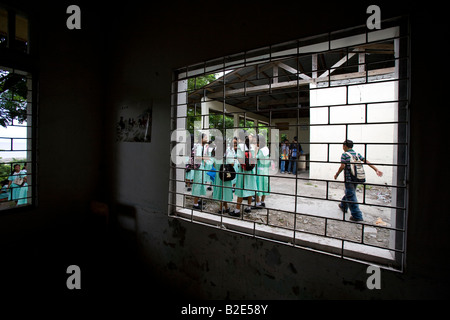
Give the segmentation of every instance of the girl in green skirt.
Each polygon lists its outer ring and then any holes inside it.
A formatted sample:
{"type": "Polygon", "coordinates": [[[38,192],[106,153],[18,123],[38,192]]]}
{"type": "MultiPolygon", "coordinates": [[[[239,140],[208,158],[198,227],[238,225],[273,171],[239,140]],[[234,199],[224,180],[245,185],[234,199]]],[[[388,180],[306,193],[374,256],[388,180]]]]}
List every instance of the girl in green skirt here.
{"type": "Polygon", "coordinates": [[[247,151],[251,152],[250,160],[252,157],[254,162],[255,158],[255,151],[250,148],[249,142],[249,138],[244,135],[246,134],[242,131],[239,135],[238,140],[237,154],[237,158],[239,161],[239,165],[237,173],[235,193],[237,197],[237,202],[236,209],[228,214],[236,217],[240,216],[240,208],[243,198],[247,198],[248,206],[245,210],[246,213],[250,213],[251,211],[252,196],[254,195],[257,189],[256,180],[256,165],[252,170],[248,171],[244,170],[243,165],[245,162],[245,152],[247,151]]]}
{"type": "Polygon", "coordinates": [[[260,134],[258,136],[257,168],[257,184],[256,203],[255,208],[265,207],[265,197],[269,194],[270,190],[269,177],[269,173],[271,162],[269,155],[269,148],[267,147],[266,138],[264,135],[260,134]]]}
{"type": "Polygon", "coordinates": [[[204,132],[199,134],[201,140],[200,143],[195,144],[194,149],[194,157],[196,163],[200,163],[200,167],[197,169],[191,170],[195,172],[193,178],[192,195],[194,196],[194,203],[193,208],[197,210],[201,210],[202,205],[198,203],[200,197],[206,195],[206,189],[204,175],[203,173],[205,169],[205,161],[210,159],[204,156],[205,145],[207,144],[207,136],[204,132]]]}
{"type": "MultiPolygon", "coordinates": [[[[213,199],[220,201],[220,208],[218,213],[229,213],[229,210],[227,202],[231,202],[233,199],[233,193],[232,189],[233,187],[232,180],[226,181],[221,180],[220,169],[224,163],[223,156],[223,141],[222,137],[218,136],[215,139],[215,148],[212,154],[213,155],[211,159],[213,163],[213,167],[217,170],[213,184],[213,199]]],[[[225,163],[233,165],[235,159],[226,157],[225,163]]]]}

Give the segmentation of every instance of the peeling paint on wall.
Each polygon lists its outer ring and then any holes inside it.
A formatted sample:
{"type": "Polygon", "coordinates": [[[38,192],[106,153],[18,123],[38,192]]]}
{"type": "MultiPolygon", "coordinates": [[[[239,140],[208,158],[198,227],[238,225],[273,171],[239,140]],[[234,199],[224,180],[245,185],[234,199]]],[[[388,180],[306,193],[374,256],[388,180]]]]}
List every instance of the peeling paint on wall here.
{"type": "Polygon", "coordinates": [[[275,246],[269,251],[267,251],[265,259],[266,263],[270,266],[280,265],[281,263],[281,256],[277,248],[275,246]]]}
{"type": "Polygon", "coordinates": [[[183,247],[186,235],[186,228],[182,226],[179,220],[175,219],[170,219],[168,220],[169,226],[172,230],[172,237],[179,240],[179,245],[183,247]]]}

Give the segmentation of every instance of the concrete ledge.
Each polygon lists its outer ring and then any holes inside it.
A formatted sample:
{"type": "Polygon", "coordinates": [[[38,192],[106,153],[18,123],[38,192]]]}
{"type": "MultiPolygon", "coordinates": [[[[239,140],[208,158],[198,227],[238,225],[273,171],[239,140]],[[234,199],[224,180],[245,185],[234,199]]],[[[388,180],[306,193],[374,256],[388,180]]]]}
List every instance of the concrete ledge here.
{"type": "Polygon", "coordinates": [[[256,237],[279,242],[289,245],[295,245],[306,249],[310,249],[342,257],[389,267],[395,264],[394,255],[394,251],[363,244],[355,243],[350,241],[332,238],[319,235],[311,234],[296,230],[291,230],[244,220],[223,215],[217,215],[184,208],[177,208],[176,217],[182,218],[193,222],[205,224],[210,226],[245,234],[252,237],[256,237]]]}

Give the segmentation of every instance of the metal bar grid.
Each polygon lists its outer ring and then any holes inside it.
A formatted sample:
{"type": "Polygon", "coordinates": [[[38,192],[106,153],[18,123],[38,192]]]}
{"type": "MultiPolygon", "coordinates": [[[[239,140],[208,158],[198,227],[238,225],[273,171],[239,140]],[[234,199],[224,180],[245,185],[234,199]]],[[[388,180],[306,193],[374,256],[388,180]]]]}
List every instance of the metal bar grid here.
{"type": "MultiPolygon", "coordinates": [[[[311,179],[303,178],[288,177],[284,178],[279,178],[285,180],[287,179],[299,181],[306,181],[309,183],[314,182],[324,182],[326,185],[326,197],[319,197],[297,194],[299,193],[291,193],[293,194],[279,192],[269,191],[267,192],[271,195],[276,195],[293,197],[309,199],[316,200],[322,200],[338,202],[345,202],[350,203],[350,201],[343,200],[330,198],[328,195],[328,185],[330,183],[343,185],[345,182],[337,182],[328,180],[320,179],[311,179]]],[[[374,206],[376,207],[402,210],[406,210],[406,205],[401,206],[393,205],[374,204],[366,201],[364,194],[365,194],[367,188],[373,186],[377,187],[394,188],[402,190],[407,190],[407,186],[388,186],[380,184],[367,183],[363,185],[362,189],[363,197],[363,201],[354,202],[358,204],[374,206]]],[[[241,188],[233,187],[221,186],[227,189],[248,190],[244,188],[246,187],[241,188]]],[[[172,182],[185,182],[185,180],[179,180],[170,178],[169,180],[172,182]]],[[[195,184],[207,185],[207,182],[195,182],[195,184]]],[[[202,171],[207,172],[207,170],[198,169],[198,171],[202,171]]],[[[251,174],[239,173],[246,176],[251,174]]],[[[272,176],[266,176],[270,178],[275,178],[272,176]]],[[[177,168],[181,170],[184,170],[184,168],[177,168]]],[[[175,169],[175,166],[170,168],[175,169]]]]}
{"type": "MultiPolygon", "coordinates": [[[[372,243],[366,240],[364,233],[364,229],[368,227],[373,228],[372,226],[364,224],[360,224],[359,240],[354,240],[332,235],[328,233],[327,229],[333,222],[350,223],[345,221],[324,217],[323,220],[325,221],[323,231],[321,234],[297,228],[289,228],[277,225],[269,224],[265,225],[269,227],[274,227],[274,230],[287,232],[292,235],[283,237],[282,241],[275,231],[272,235],[267,235],[262,236],[258,227],[261,223],[240,218],[232,218],[212,212],[204,212],[207,216],[219,218],[220,219],[212,219],[206,223],[204,219],[197,217],[198,211],[191,209],[186,209],[190,212],[186,214],[181,213],[181,210],[186,210],[185,206],[178,206],[175,204],[169,204],[169,209],[174,212],[179,212],[175,215],[171,215],[171,217],[186,220],[190,222],[233,232],[259,239],[274,241],[285,245],[289,245],[305,249],[308,249],[328,254],[333,254],[334,250],[314,249],[314,246],[299,243],[295,235],[302,235],[317,236],[323,239],[338,240],[340,245],[338,256],[342,258],[353,260],[360,262],[373,264],[375,260],[361,258],[357,259],[353,259],[345,254],[346,249],[346,245],[363,245],[364,247],[391,253],[392,254],[398,254],[403,256],[405,252],[404,248],[386,248],[372,243]],[[237,223],[233,224],[225,221],[225,219],[245,222],[251,226],[246,228],[246,231],[242,231],[242,226],[237,223]]],[[[377,226],[378,229],[396,232],[403,236],[405,231],[385,227],[377,226]]],[[[382,267],[387,268],[391,268],[396,271],[400,271],[388,260],[382,267]]],[[[294,217],[301,216],[309,216],[305,214],[298,214],[294,217]]]]}
{"type": "MultiPolygon", "coordinates": [[[[395,78],[369,81],[369,66],[382,63],[409,64],[409,54],[405,56],[397,56],[393,59],[383,59],[374,63],[369,63],[365,59],[363,63],[349,64],[348,59],[343,67],[364,67],[366,81],[362,82],[332,86],[331,71],[327,74],[326,86],[306,89],[300,88],[303,83],[298,76],[302,71],[297,71],[296,88],[288,92],[293,92],[297,95],[296,122],[288,126],[295,129],[298,135],[301,128],[308,128],[332,126],[345,126],[345,137],[349,138],[349,127],[362,126],[392,125],[397,126],[399,140],[390,142],[368,141],[357,141],[357,145],[363,145],[365,157],[370,146],[390,146],[400,149],[405,154],[398,157],[401,161],[392,163],[372,162],[373,165],[380,165],[401,171],[400,176],[406,176],[409,169],[407,153],[409,148],[408,133],[409,121],[399,109],[403,109],[407,113],[409,106],[409,96],[400,93],[398,98],[393,100],[358,103],[349,102],[349,88],[366,84],[394,83],[401,87],[409,88],[409,72],[398,72],[395,78]],[[344,103],[315,106],[304,106],[300,104],[300,93],[335,87],[345,87],[346,93],[344,103]],[[357,106],[364,105],[364,120],[355,123],[335,122],[331,121],[331,110],[347,106],[357,106]],[[368,118],[369,107],[382,104],[386,105],[397,102],[399,118],[391,121],[374,121],[368,118]],[[316,108],[327,108],[327,121],[323,123],[299,123],[299,108],[310,111],[316,108]]],[[[394,226],[381,226],[364,223],[359,223],[361,233],[358,241],[352,240],[329,234],[329,229],[334,222],[347,223],[343,213],[340,219],[320,216],[307,213],[299,213],[297,199],[305,199],[324,200],[332,202],[341,202],[342,200],[330,198],[330,183],[340,183],[327,179],[311,179],[299,177],[297,172],[293,177],[283,177],[283,179],[295,181],[294,195],[274,191],[270,191],[269,195],[291,196],[295,198],[294,211],[285,211],[294,216],[294,227],[285,227],[270,224],[270,208],[266,208],[266,223],[253,222],[252,230],[244,233],[256,238],[260,237],[257,225],[271,226],[293,232],[291,241],[281,241],[295,246],[299,246],[296,242],[297,234],[310,234],[310,232],[297,230],[298,215],[308,216],[325,220],[323,236],[335,240],[342,240],[339,257],[351,259],[346,253],[346,244],[361,244],[365,246],[385,249],[385,247],[372,244],[364,239],[364,234],[369,227],[396,233],[396,240],[401,239],[402,245],[387,248],[391,251],[403,257],[399,260],[404,262],[405,250],[406,225],[408,184],[406,179],[397,179],[399,183],[385,184],[369,183],[363,184],[362,199],[358,204],[382,208],[388,208],[396,211],[398,219],[402,220],[401,228],[394,226]],[[391,205],[374,204],[367,201],[367,189],[374,186],[379,187],[395,188],[404,200],[391,205]],[[298,181],[316,181],[325,183],[325,198],[298,194],[298,181]]],[[[186,95],[194,90],[182,89],[178,91],[178,82],[196,76],[210,74],[211,70],[224,72],[232,70],[237,66],[242,67],[255,66],[256,72],[254,80],[243,80],[232,84],[242,84],[243,97],[249,97],[252,86],[264,74],[260,71],[265,63],[279,61],[280,55],[273,54],[272,49],[277,46],[270,46],[263,59],[251,54],[252,58],[247,60],[248,54],[243,53],[244,61],[238,61],[233,65],[228,57],[216,60],[213,64],[219,67],[207,69],[207,63],[203,63],[200,71],[199,64],[179,70],[179,76],[174,79],[174,91],[172,105],[172,123],[171,130],[177,129],[176,122],[181,119],[185,123],[192,117],[198,117],[196,105],[194,103],[194,115],[180,114],[176,111],[182,106],[187,108],[190,103],[187,98],[181,101],[176,98],[180,95],[186,95]],[[221,61],[220,67],[216,62],[221,61]]],[[[266,109],[260,107],[262,98],[276,94],[274,83],[279,81],[280,77],[278,73],[271,76],[264,75],[268,85],[267,93],[256,95],[254,108],[249,108],[242,112],[226,110],[227,106],[226,102],[228,97],[226,88],[231,82],[221,81],[222,129],[243,129],[239,126],[225,127],[225,115],[230,116],[238,115],[244,117],[244,128],[252,128],[258,133],[258,124],[248,125],[247,118],[254,120],[253,113],[269,112],[268,123],[264,128],[276,128],[272,112],[292,111],[294,108],[266,109]]],[[[184,183],[183,179],[174,178],[176,171],[185,169],[170,163],[171,171],[169,198],[169,214],[177,216],[178,209],[190,210],[189,220],[196,223],[195,210],[187,208],[186,200],[189,196],[175,187],[177,183],[184,183]],[[183,200],[182,205],[172,202],[177,196],[181,196],[183,200]]],[[[341,164],[330,159],[330,147],[343,144],[342,142],[328,141],[312,142],[307,140],[298,142],[303,145],[327,145],[326,160],[313,160],[301,161],[297,159],[297,163],[301,162],[323,164],[341,164]]],[[[384,43],[388,40],[409,42],[409,34],[376,41],[366,41],[365,45],[384,43]]],[[[298,44],[295,55],[287,54],[281,57],[288,59],[295,58],[299,67],[299,58],[313,54],[300,54],[298,44]]],[[[331,34],[328,34],[327,50],[318,53],[343,51],[331,48],[331,34]]],[[[194,88],[202,91],[202,98],[206,100],[208,96],[208,88],[194,88]]],[[[403,264],[396,265],[396,261],[388,264],[397,270],[402,270],[403,264]]],[[[330,71],[330,67],[314,70],[319,74],[330,71]]],[[[209,212],[211,214],[220,217],[220,227],[223,226],[224,216],[209,212]]],[[[239,219],[233,218],[235,220],[247,221],[242,213],[239,219]]],[[[349,55],[349,46],[343,49],[349,55]]],[[[271,238],[266,235],[262,238],[266,239],[271,238]]],[[[205,126],[200,129],[209,130],[205,126]]],[[[206,196],[199,199],[208,199],[206,196]]],[[[267,49],[261,49],[260,53],[267,49]]],[[[269,179],[275,178],[269,175],[269,179]]],[[[171,142],[172,148],[175,143],[171,142]]]]}
{"type": "MultiPolygon", "coordinates": [[[[323,216],[319,216],[312,214],[301,212],[294,212],[283,210],[277,210],[275,211],[281,211],[288,214],[291,214],[297,217],[299,216],[320,219],[326,221],[330,221],[341,222],[349,224],[356,225],[341,218],[336,218],[323,216]]],[[[194,212],[204,212],[224,219],[224,215],[219,213],[215,212],[206,211],[202,209],[196,210],[198,209],[187,208],[184,202],[182,206],[175,203],[169,203],[170,206],[188,209],[190,218],[194,221],[194,212]]],[[[242,216],[238,217],[231,217],[225,216],[234,220],[240,220],[268,226],[271,226],[291,231],[301,232],[296,228],[284,227],[279,225],[268,222],[262,223],[246,219],[242,216]]],[[[303,233],[315,235],[321,235],[325,236],[327,234],[326,229],[328,225],[325,223],[322,228],[323,232],[315,232],[304,230],[301,231],[303,233]]],[[[405,232],[405,229],[401,228],[392,227],[386,226],[376,226],[376,228],[391,231],[401,232],[405,232]]],[[[174,191],[169,191],[169,194],[174,195],[178,194],[183,196],[184,201],[186,201],[186,197],[190,197],[188,195],[174,191]]],[[[375,227],[370,224],[364,223],[361,223],[356,226],[375,227]]],[[[390,250],[401,252],[403,252],[403,249],[390,248],[390,250]]],[[[367,244],[377,248],[385,248],[385,247],[377,245],[367,244]]],[[[341,238],[330,236],[326,236],[328,237],[337,239],[341,239],[341,238]]],[[[200,197],[205,200],[210,200],[210,198],[204,197],[200,197]]],[[[274,209],[267,208],[263,210],[269,211],[274,209]]],[[[365,243],[362,239],[361,241],[355,243],[365,243]]],[[[355,242],[355,241],[348,240],[348,241],[355,242]]]]}

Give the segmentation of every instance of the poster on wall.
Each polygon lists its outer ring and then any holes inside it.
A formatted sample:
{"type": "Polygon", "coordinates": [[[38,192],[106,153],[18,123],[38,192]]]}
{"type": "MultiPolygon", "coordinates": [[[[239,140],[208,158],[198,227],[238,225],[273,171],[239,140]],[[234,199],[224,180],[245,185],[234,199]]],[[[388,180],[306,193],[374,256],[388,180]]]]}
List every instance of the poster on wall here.
{"type": "Polygon", "coordinates": [[[117,142],[140,142],[147,143],[151,142],[152,116],[152,102],[140,102],[140,103],[124,105],[120,109],[117,122],[117,142]]]}

